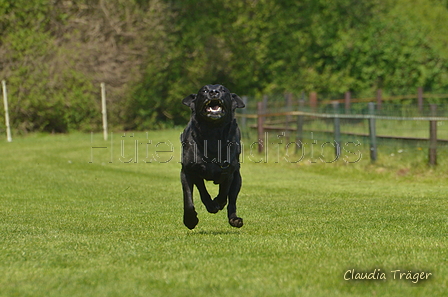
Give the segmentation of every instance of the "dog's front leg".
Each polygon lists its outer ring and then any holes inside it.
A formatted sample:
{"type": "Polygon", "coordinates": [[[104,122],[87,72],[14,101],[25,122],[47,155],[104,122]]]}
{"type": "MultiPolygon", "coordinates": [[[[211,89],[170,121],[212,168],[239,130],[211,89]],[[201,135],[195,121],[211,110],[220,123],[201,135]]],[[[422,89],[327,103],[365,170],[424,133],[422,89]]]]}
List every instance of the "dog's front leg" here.
{"type": "Polygon", "coordinates": [[[237,197],[241,188],[242,183],[242,179],[239,170],[235,171],[233,180],[229,192],[229,203],[227,208],[228,212],[228,216],[229,222],[231,226],[239,228],[243,226],[243,219],[237,216],[236,212],[237,208],[236,205],[237,197]]]}
{"type": "Polygon", "coordinates": [[[193,230],[198,223],[197,213],[194,206],[193,199],[193,182],[191,177],[182,170],[181,173],[181,180],[183,192],[184,208],[184,216],[183,220],[186,227],[193,230]]]}

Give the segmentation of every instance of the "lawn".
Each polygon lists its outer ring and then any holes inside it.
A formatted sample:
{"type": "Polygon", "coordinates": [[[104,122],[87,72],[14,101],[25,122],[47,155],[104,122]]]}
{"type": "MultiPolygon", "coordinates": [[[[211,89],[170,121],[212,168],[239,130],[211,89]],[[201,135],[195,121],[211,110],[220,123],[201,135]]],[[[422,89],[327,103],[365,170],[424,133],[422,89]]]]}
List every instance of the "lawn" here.
{"type": "MultiPolygon", "coordinates": [[[[356,163],[346,163],[353,154],[328,164],[307,154],[299,163],[297,156],[273,145],[267,160],[265,154],[251,152],[250,140],[245,141],[242,169],[243,185],[238,202],[238,211],[246,224],[240,229],[232,228],[227,222],[225,211],[213,215],[207,213],[196,193],[195,198],[200,221],[198,227],[190,232],[182,223],[182,196],[179,178],[180,163],[179,136],[181,129],[174,130],[114,134],[105,142],[100,134],[81,134],[55,135],[33,134],[23,137],[15,137],[12,143],[0,142],[0,296],[295,296],[445,296],[448,283],[448,248],[447,243],[448,175],[444,158],[438,168],[427,168],[423,161],[427,153],[414,148],[404,149],[401,154],[383,153],[376,164],[370,164],[367,146],[361,145],[359,149],[363,157],[356,163]],[[354,280],[362,275],[378,279],[354,280]],[[417,159],[420,166],[412,166],[417,159]]],[[[206,184],[212,192],[217,193],[214,184],[206,184]]]]}

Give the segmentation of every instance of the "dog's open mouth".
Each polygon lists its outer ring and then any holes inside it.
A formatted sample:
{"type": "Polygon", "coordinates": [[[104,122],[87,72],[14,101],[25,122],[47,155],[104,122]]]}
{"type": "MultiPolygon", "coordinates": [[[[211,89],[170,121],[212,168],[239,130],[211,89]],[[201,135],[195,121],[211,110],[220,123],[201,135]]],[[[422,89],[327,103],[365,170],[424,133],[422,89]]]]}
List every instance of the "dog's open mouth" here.
{"type": "Polygon", "coordinates": [[[222,100],[218,99],[212,99],[214,100],[209,100],[205,105],[205,112],[207,116],[208,117],[212,119],[218,119],[222,117],[225,113],[225,111],[223,107],[222,100]]]}

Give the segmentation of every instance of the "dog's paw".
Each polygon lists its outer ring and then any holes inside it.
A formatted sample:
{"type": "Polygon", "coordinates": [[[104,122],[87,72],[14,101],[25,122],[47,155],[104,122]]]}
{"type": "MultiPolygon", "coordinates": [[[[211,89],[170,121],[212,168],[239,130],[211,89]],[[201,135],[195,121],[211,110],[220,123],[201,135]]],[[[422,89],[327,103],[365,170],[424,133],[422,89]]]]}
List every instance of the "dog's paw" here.
{"type": "Polygon", "coordinates": [[[232,217],[234,218],[229,218],[229,222],[231,226],[238,228],[241,228],[243,225],[243,219],[239,217],[232,217]]]}
{"type": "Polygon", "coordinates": [[[184,215],[183,222],[184,220],[184,225],[191,230],[195,228],[199,221],[196,211],[192,211],[194,212],[185,212],[184,215]]]}

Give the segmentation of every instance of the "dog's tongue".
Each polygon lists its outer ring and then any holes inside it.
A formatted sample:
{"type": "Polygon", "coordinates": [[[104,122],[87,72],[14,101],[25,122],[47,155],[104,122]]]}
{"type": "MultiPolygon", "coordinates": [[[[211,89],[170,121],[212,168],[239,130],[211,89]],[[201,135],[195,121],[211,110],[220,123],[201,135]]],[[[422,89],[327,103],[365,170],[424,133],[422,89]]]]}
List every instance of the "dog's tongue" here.
{"type": "Polygon", "coordinates": [[[214,113],[222,111],[221,110],[221,106],[209,106],[208,108],[207,106],[207,111],[210,112],[214,112],[214,113]]]}

